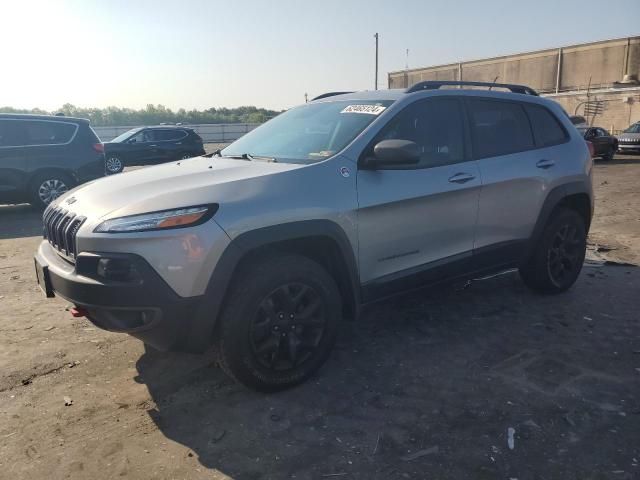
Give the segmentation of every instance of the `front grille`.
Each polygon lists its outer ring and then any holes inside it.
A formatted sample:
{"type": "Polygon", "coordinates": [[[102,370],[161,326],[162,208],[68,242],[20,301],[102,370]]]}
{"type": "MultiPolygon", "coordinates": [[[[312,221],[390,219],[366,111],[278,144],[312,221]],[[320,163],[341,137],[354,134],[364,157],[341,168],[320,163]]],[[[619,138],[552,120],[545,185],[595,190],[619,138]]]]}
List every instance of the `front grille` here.
{"type": "Polygon", "coordinates": [[[76,253],[76,235],[80,227],[85,220],[85,217],[78,216],[61,208],[50,208],[45,209],[43,217],[43,237],[60,253],[69,259],[75,259],[76,253]]]}

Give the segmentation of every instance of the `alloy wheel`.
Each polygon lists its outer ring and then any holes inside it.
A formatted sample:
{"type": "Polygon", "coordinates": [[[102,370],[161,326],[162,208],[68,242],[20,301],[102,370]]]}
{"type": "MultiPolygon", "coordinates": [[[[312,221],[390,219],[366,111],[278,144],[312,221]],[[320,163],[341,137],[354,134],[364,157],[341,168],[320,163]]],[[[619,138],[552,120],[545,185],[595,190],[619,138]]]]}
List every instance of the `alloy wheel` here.
{"type": "Polygon", "coordinates": [[[576,269],[580,269],[581,249],[581,240],[578,230],[575,226],[567,224],[561,227],[555,234],[548,252],[548,267],[550,276],[552,280],[556,285],[560,286],[570,277],[575,274],[576,269]]]}
{"type": "Polygon", "coordinates": [[[123,167],[122,168],[122,163],[120,159],[117,157],[108,157],[105,163],[106,167],[106,169],[111,173],[117,173],[121,171],[123,167]]]}
{"type": "Polygon", "coordinates": [[[315,289],[302,283],[289,283],[279,287],[266,296],[262,301],[259,306],[250,328],[250,342],[253,355],[262,366],[268,369],[282,372],[296,368],[313,357],[323,337],[326,327],[326,314],[322,299],[315,289]]]}
{"type": "Polygon", "coordinates": [[[64,193],[68,191],[68,187],[62,180],[53,178],[55,179],[49,179],[42,182],[38,189],[38,196],[44,205],[47,205],[64,193]]]}

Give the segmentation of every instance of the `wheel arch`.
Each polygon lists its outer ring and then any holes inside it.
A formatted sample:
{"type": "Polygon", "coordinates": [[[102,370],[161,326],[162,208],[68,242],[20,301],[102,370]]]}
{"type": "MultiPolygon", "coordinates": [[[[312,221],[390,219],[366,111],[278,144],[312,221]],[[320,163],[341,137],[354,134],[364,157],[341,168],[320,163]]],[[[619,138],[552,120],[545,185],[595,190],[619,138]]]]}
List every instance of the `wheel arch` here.
{"type": "Polygon", "coordinates": [[[545,199],[531,236],[528,245],[524,261],[528,261],[544,230],[549,220],[559,208],[569,208],[576,211],[583,219],[586,231],[588,234],[591,223],[593,211],[592,193],[588,187],[584,182],[572,182],[567,184],[559,186],[551,190],[545,199]]]}
{"type": "Polygon", "coordinates": [[[60,174],[71,179],[73,184],[69,186],[71,188],[77,185],[78,181],[73,171],[66,169],[58,167],[48,167],[44,168],[35,170],[29,175],[27,183],[30,188],[34,186],[34,182],[39,178],[45,175],[50,174],[60,174]]]}
{"type": "Polygon", "coordinates": [[[330,220],[307,220],[266,227],[247,232],[233,239],[218,261],[209,281],[203,300],[195,315],[187,340],[190,350],[204,350],[211,344],[219,316],[223,309],[228,290],[242,268],[260,256],[276,253],[294,253],[308,257],[323,266],[335,280],[342,295],[343,312],[347,318],[356,318],[360,311],[360,287],[356,261],[352,246],[344,230],[336,223],[330,220]]]}

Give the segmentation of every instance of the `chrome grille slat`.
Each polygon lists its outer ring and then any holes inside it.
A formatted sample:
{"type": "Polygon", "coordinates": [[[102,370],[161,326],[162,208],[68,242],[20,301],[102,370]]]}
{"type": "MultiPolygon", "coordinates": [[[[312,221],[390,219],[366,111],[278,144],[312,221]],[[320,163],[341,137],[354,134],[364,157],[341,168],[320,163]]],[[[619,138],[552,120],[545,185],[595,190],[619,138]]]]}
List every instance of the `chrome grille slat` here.
{"type": "Polygon", "coordinates": [[[76,254],[76,235],[85,218],[77,216],[75,213],[58,208],[48,208],[43,215],[43,236],[59,253],[70,261],[74,261],[76,254]]]}

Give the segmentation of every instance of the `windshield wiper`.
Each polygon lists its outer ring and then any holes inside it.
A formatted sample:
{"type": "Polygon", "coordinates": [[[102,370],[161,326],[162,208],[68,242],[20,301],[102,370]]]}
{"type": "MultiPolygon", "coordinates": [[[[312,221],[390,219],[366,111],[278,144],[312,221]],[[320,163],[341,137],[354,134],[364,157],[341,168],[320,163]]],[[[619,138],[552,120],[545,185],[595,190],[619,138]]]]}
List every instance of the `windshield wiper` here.
{"type": "Polygon", "coordinates": [[[241,158],[252,161],[257,160],[265,161],[270,162],[277,162],[276,158],[264,156],[254,155],[247,153],[245,153],[241,155],[241,158]]]}

